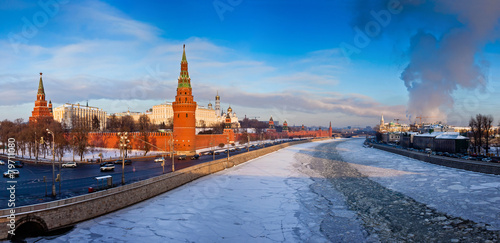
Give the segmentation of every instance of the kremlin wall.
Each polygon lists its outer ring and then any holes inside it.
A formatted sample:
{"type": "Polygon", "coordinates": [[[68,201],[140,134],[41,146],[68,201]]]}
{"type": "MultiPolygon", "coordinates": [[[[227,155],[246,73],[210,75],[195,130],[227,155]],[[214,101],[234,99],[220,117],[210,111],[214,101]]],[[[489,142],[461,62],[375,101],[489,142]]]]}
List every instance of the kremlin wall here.
{"type": "MultiPolygon", "coordinates": [[[[197,149],[216,147],[220,144],[231,144],[238,141],[257,140],[259,139],[260,134],[246,133],[235,133],[234,126],[236,117],[230,107],[226,113],[222,115],[225,123],[223,134],[196,134],[197,121],[196,118],[197,104],[194,100],[188,69],[188,65],[184,45],[181,63],[181,69],[175,99],[171,104],[173,112],[173,133],[155,132],[151,132],[147,134],[149,143],[155,145],[150,150],[156,151],[161,150],[166,151],[170,151],[170,141],[173,140],[174,146],[174,150],[177,155],[191,155],[195,154],[197,149]]],[[[271,116],[268,128],[261,138],[266,139],[291,138],[314,137],[332,137],[332,131],[331,122],[328,130],[306,131],[304,130],[292,132],[288,130],[288,126],[286,120],[283,124],[283,132],[276,132],[274,122],[271,116]]],[[[40,73],[40,78],[37,97],[32,115],[29,119],[29,123],[35,123],[41,119],[62,119],[63,115],[57,114],[53,114],[51,101],[47,106],[42,78],[42,73],[40,73]]],[[[117,133],[103,132],[97,132],[95,133],[89,133],[88,139],[91,146],[107,148],[119,148],[119,137],[117,133]]],[[[129,134],[131,148],[140,150],[144,148],[144,144],[141,140],[144,135],[138,132],[129,134]]],[[[104,120],[105,118],[104,112],[97,109],[89,109],[89,111],[79,111],[82,109],[76,109],[78,115],[86,117],[85,114],[101,114],[104,120]]],[[[220,106],[218,102],[219,97],[217,94],[216,101],[216,111],[220,114],[220,106]]]]}

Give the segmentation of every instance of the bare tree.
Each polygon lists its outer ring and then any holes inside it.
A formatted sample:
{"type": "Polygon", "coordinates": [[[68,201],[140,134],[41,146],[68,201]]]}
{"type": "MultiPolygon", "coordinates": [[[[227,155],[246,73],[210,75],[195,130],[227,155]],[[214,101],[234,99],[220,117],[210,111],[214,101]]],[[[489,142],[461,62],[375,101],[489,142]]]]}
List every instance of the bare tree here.
{"type": "Polygon", "coordinates": [[[100,129],[100,122],[97,116],[95,114],[92,119],[92,130],[95,131],[99,131],[100,129]]]}
{"type": "Polygon", "coordinates": [[[139,143],[144,150],[145,151],[144,155],[145,157],[150,150],[151,150],[151,146],[152,142],[150,138],[149,133],[151,130],[152,125],[148,116],[144,114],[140,116],[138,124],[139,129],[141,136],[141,140],[139,143]]]}
{"type": "Polygon", "coordinates": [[[83,157],[84,155],[88,150],[88,139],[90,128],[86,122],[78,117],[74,117],[72,120],[72,129],[73,127],[71,134],[71,143],[73,147],[74,153],[75,151],[78,156],[80,156],[80,161],[83,161],[83,157]]]}
{"type": "Polygon", "coordinates": [[[493,117],[490,115],[483,115],[482,118],[483,131],[485,142],[485,146],[486,154],[490,153],[489,152],[489,143],[491,131],[490,131],[492,127],[493,121],[493,117]]]}

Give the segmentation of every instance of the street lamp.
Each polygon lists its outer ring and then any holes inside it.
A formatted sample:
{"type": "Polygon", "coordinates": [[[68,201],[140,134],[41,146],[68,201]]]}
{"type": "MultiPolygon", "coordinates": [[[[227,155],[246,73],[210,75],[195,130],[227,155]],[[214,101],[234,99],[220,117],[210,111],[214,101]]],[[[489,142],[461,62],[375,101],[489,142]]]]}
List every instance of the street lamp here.
{"type": "Polygon", "coordinates": [[[128,132],[123,133],[119,131],[118,136],[120,136],[120,149],[122,152],[122,185],[126,184],[125,183],[124,170],[125,153],[127,147],[128,148],[130,141],[129,139],[128,141],[128,132]]]}
{"type": "Polygon", "coordinates": [[[53,177],[52,184],[52,196],[54,197],[56,196],[55,181],[55,164],[54,166],[55,160],[55,155],[54,150],[55,152],[54,145],[54,137],[55,139],[54,133],[47,128],[46,131],[50,134],[51,134],[53,138],[52,145],[53,159],[54,157],[52,164],[52,172],[53,177]]]}
{"type": "MultiPolygon", "coordinates": [[[[174,161],[174,155],[173,132],[171,131],[159,130],[160,132],[170,134],[170,142],[169,140],[171,154],[172,164],[172,172],[176,171],[175,170],[174,161]]],[[[162,166],[164,166],[164,162],[165,163],[164,161],[162,166]]]]}
{"type": "Polygon", "coordinates": [[[228,158],[227,156],[227,161],[229,161],[229,151],[230,153],[229,144],[230,140],[229,135],[229,133],[227,137],[227,141],[228,147],[227,152],[228,158]]]}

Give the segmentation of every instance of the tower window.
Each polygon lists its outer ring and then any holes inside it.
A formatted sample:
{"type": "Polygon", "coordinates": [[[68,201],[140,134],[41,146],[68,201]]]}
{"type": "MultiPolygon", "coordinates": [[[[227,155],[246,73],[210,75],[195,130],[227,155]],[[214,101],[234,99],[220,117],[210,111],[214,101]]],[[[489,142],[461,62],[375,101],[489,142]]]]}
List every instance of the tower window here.
{"type": "Polygon", "coordinates": [[[178,119],[180,116],[180,114],[178,114],[178,119]]]}
{"type": "Polygon", "coordinates": [[[186,117],[187,119],[188,115],[186,112],[186,117]]]}
{"type": "Polygon", "coordinates": [[[185,99],[185,102],[187,102],[187,96],[185,99]]]}

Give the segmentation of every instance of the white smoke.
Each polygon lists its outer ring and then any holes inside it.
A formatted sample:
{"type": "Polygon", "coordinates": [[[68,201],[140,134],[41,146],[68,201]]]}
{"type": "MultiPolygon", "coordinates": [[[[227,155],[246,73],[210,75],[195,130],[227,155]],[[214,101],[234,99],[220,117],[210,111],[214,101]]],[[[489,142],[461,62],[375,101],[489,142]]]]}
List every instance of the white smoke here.
{"type": "Polygon", "coordinates": [[[409,63],[401,74],[401,78],[404,82],[409,92],[408,115],[413,118],[417,116],[435,117],[437,119],[446,120],[445,110],[453,107],[454,102],[452,94],[459,88],[466,89],[474,89],[484,87],[488,81],[487,72],[489,66],[488,62],[482,59],[483,50],[486,44],[498,38],[498,27],[500,16],[500,1],[492,0],[471,1],[463,0],[439,0],[431,3],[434,8],[423,7],[420,11],[433,11],[454,16],[460,25],[455,26],[442,33],[430,33],[422,29],[411,38],[410,45],[408,52],[410,58],[409,63]]]}

